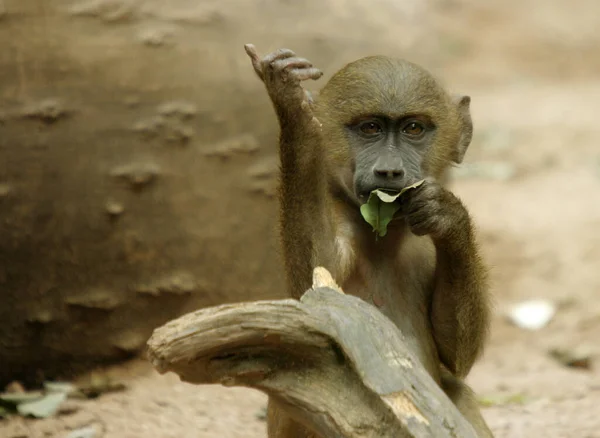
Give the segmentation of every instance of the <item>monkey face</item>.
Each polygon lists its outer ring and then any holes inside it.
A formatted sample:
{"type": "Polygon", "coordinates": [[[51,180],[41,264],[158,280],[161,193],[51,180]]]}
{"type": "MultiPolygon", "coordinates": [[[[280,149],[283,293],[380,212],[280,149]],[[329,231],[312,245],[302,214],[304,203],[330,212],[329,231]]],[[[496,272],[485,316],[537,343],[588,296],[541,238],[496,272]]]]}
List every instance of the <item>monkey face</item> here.
{"type": "Polygon", "coordinates": [[[355,194],[361,202],[365,202],[372,190],[379,189],[384,189],[388,191],[397,192],[422,178],[424,160],[435,134],[435,126],[429,118],[424,116],[411,116],[396,118],[384,116],[362,118],[353,122],[346,127],[349,147],[355,163],[353,177],[353,189],[355,194]]]}
{"type": "Polygon", "coordinates": [[[324,159],[328,161],[330,169],[338,171],[338,181],[361,203],[365,202],[370,192],[378,188],[390,191],[400,191],[405,187],[427,177],[439,178],[450,164],[460,162],[471,140],[472,126],[469,110],[470,99],[466,96],[455,99],[443,88],[431,74],[421,67],[404,60],[378,56],[372,56],[350,63],[334,75],[320,92],[316,107],[317,118],[322,122],[324,149],[324,159]]]}

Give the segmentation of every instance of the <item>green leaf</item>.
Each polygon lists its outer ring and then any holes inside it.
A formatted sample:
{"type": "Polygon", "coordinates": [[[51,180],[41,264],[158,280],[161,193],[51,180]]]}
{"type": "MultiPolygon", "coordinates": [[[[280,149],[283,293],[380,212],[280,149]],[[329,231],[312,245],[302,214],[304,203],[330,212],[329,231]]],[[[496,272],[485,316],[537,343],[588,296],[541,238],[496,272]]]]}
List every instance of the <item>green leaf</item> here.
{"type": "Polygon", "coordinates": [[[387,233],[387,227],[393,216],[397,212],[400,207],[399,205],[392,203],[382,203],[375,192],[372,192],[366,204],[364,204],[359,208],[364,219],[372,226],[374,231],[380,236],[385,236],[387,233]]]}
{"type": "Polygon", "coordinates": [[[424,183],[423,179],[409,186],[404,188],[400,192],[392,194],[382,190],[378,189],[371,192],[366,203],[360,207],[361,214],[367,223],[373,227],[373,231],[383,238],[387,233],[387,227],[393,218],[394,214],[400,209],[400,204],[396,202],[401,195],[407,191],[418,187],[424,183]]]}
{"type": "Polygon", "coordinates": [[[14,405],[17,405],[22,403],[34,401],[40,399],[45,395],[40,391],[32,391],[30,392],[6,393],[0,393],[0,401],[14,405]]]}
{"type": "Polygon", "coordinates": [[[479,406],[488,407],[498,406],[513,405],[522,405],[526,403],[530,399],[522,393],[516,393],[514,394],[496,395],[492,395],[478,398],[479,406]]]}
{"type": "Polygon", "coordinates": [[[76,386],[70,383],[66,382],[56,382],[48,381],[43,384],[46,392],[51,393],[65,393],[69,395],[77,390],[76,386]]]}
{"type": "Polygon", "coordinates": [[[62,403],[66,400],[67,396],[66,392],[57,392],[55,393],[49,393],[40,399],[28,402],[18,404],[17,409],[22,416],[30,415],[37,418],[44,418],[52,416],[57,413],[62,403]]]}
{"type": "Polygon", "coordinates": [[[35,391],[8,393],[0,393],[0,418],[4,417],[13,412],[25,416],[32,416],[42,418],[54,415],[58,410],[60,406],[76,389],[72,384],[60,382],[45,382],[44,387],[45,391],[35,391]]]}

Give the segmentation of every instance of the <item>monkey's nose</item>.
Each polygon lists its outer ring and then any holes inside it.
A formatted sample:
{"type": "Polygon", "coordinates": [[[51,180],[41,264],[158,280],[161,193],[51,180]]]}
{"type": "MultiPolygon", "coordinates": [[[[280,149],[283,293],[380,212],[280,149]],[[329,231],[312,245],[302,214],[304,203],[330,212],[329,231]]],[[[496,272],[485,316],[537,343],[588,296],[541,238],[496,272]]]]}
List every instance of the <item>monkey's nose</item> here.
{"type": "Polygon", "coordinates": [[[376,168],[374,169],[374,173],[377,177],[384,178],[390,180],[394,180],[396,179],[403,178],[405,173],[403,169],[380,168],[376,168]]]}

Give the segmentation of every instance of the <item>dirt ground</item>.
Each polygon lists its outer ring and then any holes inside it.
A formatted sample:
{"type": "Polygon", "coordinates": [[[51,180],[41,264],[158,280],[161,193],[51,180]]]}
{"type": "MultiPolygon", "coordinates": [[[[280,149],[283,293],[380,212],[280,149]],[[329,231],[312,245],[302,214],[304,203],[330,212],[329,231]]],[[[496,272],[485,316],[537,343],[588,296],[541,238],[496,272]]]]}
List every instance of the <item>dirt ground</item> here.
{"type": "MultiPolygon", "coordinates": [[[[471,94],[476,136],[465,165],[457,171],[453,189],[465,202],[475,218],[494,281],[495,313],[491,338],[484,358],[476,365],[468,380],[481,397],[497,401],[482,410],[497,438],[541,436],[548,438],[600,437],[600,356],[592,356],[592,370],[566,368],[547,353],[553,347],[589,347],[597,351],[600,332],[600,125],[595,118],[600,114],[600,6],[593,0],[567,2],[535,0],[519,1],[497,2],[445,1],[433,25],[446,30],[455,57],[439,62],[435,69],[454,88],[471,94]],[[538,331],[524,331],[505,320],[508,306],[530,298],[545,298],[558,305],[556,315],[548,326],[538,331]]],[[[72,437],[70,431],[91,427],[89,437],[134,438],[202,437],[257,438],[266,436],[263,416],[266,397],[256,391],[208,386],[197,387],[179,382],[174,375],[159,376],[141,359],[109,370],[129,385],[125,392],[104,395],[97,400],[74,403],[73,412],[48,420],[11,419],[0,423],[0,437],[72,437]]]]}

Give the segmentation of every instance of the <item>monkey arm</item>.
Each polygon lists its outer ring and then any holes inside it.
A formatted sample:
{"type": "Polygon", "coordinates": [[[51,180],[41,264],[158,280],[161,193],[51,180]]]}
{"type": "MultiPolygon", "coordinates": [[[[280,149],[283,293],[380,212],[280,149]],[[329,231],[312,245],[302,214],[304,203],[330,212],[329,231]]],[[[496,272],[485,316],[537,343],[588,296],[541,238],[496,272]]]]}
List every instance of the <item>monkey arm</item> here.
{"type": "MultiPolygon", "coordinates": [[[[313,116],[309,100],[296,101],[297,92],[285,94],[273,102],[278,117],[280,128],[279,146],[280,164],[280,179],[279,194],[281,237],[289,291],[294,298],[299,298],[310,285],[315,261],[315,245],[314,236],[318,234],[322,236],[325,227],[324,223],[326,216],[323,212],[326,185],[321,148],[321,130],[319,121],[313,116]]],[[[297,88],[303,91],[298,82],[297,88]]]]}
{"type": "Polygon", "coordinates": [[[489,321],[489,305],[487,275],[486,269],[479,254],[473,225],[467,210],[461,201],[452,193],[444,188],[432,178],[428,178],[421,186],[407,193],[403,210],[406,215],[406,220],[412,232],[420,236],[427,235],[431,237],[436,248],[436,264],[435,281],[431,307],[431,320],[434,338],[441,361],[456,377],[466,376],[482,350],[487,333],[489,321]]]}
{"type": "Polygon", "coordinates": [[[289,290],[293,297],[298,298],[310,287],[315,260],[315,230],[320,230],[322,235],[324,216],[322,210],[324,205],[325,187],[323,161],[321,154],[321,125],[314,115],[311,107],[313,102],[312,96],[302,87],[301,82],[309,79],[316,80],[322,76],[322,72],[305,59],[297,57],[295,53],[288,49],[280,49],[261,58],[252,44],[246,44],[245,49],[251,60],[255,72],[264,84],[275,110],[280,126],[279,151],[281,166],[279,194],[282,245],[289,290]]]}
{"type": "Polygon", "coordinates": [[[467,214],[464,223],[445,238],[435,239],[437,258],[437,268],[435,289],[433,294],[431,315],[434,337],[442,363],[457,377],[465,377],[482,351],[488,330],[490,315],[487,276],[487,271],[479,254],[471,221],[467,214]]]}
{"type": "Polygon", "coordinates": [[[279,49],[261,58],[252,44],[245,44],[245,49],[251,61],[256,74],[263,83],[274,107],[280,126],[279,148],[281,163],[281,193],[285,199],[290,199],[289,205],[281,206],[285,210],[296,210],[290,213],[300,213],[308,205],[312,204],[311,194],[320,182],[322,160],[319,155],[321,138],[321,123],[314,117],[312,109],[313,99],[310,93],[302,87],[302,81],[320,79],[322,72],[305,59],[297,57],[295,53],[288,49],[279,49]]]}
{"type": "Polygon", "coordinates": [[[279,192],[281,237],[289,290],[293,298],[299,298],[310,285],[312,273],[315,262],[315,237],[319,230],[324,231],[324,223],[325,217],[323,213],[324,197],[323,189],[325,185],[321,161],[310,140],[311,136],[309,132],[297,131],[298,127],[288,127],[282,126],[280,141],[280,150],[281,168],[279,192]],[[309,139],[309,144],[304,143],[302,139],[309,139]]]}

